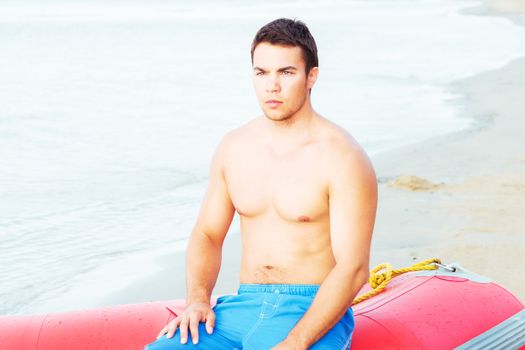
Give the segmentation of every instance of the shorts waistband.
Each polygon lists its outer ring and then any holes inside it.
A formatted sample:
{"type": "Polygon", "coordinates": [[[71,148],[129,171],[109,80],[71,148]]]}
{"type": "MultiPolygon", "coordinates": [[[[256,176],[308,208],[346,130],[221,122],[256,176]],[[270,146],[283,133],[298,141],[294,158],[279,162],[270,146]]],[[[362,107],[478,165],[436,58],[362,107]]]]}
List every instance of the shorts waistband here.
{"type": "Polygon", "coordinates": [[[249,293],[270,293],[295,295],[308,296],[314,296],[317,292],[320,286],[316,284],[240,284],[238,294],[249,293]]]}

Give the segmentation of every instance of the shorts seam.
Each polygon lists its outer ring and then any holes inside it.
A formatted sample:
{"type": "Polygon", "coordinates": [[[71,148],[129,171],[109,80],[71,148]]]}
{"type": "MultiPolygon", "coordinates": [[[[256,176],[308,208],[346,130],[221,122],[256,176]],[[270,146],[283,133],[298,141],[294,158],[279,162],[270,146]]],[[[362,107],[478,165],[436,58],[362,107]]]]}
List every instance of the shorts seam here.
{"type": "Polygon", "coordinates": [[[242,345],[246,342],[248,338],[250,338],[258,327],[262,322],[263,320],[262,318],[258,318],[257,320],[250,330],[241,340],[241,345],[242,345]]]}
{"type": "MultiPolygon", "coordinates": [[[[267,313],[265,313],[261,312],[259,315],[259,319],[267,319],[273,317],[277,311],[278,306],[279,307],[282,296],[282,294],[279,294],[276,299],[274,303],[270,303],[266,302],[268,305],[272,305],[272,309],[271,312],[267,313]]],[[[263,303],[265,302],[264,300],[263,303]]]]}

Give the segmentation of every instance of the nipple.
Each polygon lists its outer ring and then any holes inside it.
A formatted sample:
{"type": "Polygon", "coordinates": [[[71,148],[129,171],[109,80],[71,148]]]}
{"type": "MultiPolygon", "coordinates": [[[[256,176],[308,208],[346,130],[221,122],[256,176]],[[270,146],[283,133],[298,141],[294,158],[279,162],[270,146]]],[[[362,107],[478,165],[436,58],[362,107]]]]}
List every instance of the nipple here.
{"type": "Polygon", "coordinates": [[[298,219],[299,222],[309,222],[310,220],[311,219],[307,216],[300,216],[298,219]]]}

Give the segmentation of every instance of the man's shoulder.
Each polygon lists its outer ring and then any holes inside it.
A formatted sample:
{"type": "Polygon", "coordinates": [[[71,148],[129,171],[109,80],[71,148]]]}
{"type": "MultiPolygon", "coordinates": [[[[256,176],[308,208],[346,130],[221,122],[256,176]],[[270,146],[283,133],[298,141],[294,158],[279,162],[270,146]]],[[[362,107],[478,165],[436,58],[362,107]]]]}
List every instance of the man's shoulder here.
{"type": "Polygon", "coordinates": [[[239,149],[240,146],[245,146],[255,139],[257,136],[257,126],[260,122],[260,118],[255,118],[244,124],[240,126],[225,133],[220,142],[217,148],[217,153],[224,155],[229,154],[232,150],[239,149]]]}
{"type": "Polygon", "coordinates": [[[357,156],[365,154],[364,150],[353,136],[346,130],[344,128],[333,122],[325,119],[323,123],[322,142],[324,151],[334,155],[335,158],[354,155],[357,156]]]}
{"type": "Polygon", "coordinates": [[[357,170],[358,168],[366,171],[372,170],[372,165],[366,152],[358,142],[347,130],[333,122],[326,120],[323,135],[323,152],[327,170],[331,172],[340,173],[346,168],[348,170],[353,169],[353,171],[357,170]]]}
{"type": "Polygon", "coordinates": [[[257,132],[258,128],[257,127],[260,123],[260,118],[255,118],[238,127],[227,132],[223,137],[221,141],[221,145],[226,146],[226,147],[240,143],[244,143],[249,140],[253,140],[253,138],[257,136],[257,132]]]}

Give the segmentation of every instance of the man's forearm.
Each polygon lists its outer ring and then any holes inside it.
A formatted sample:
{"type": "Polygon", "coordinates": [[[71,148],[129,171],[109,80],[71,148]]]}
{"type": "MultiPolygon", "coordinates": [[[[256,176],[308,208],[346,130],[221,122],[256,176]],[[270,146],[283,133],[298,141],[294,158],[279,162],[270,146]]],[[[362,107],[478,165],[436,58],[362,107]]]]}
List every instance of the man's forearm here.
{"type": "Polygon", "coordinates": [[[211,295],[219,273],[221,263],[222,251],[222,245],[213,242],[207,235],[199,233],[191,235],[186,258],[186,271],[187,303],[188,305],[195,302],[210,302],[211,295]]]}
{"type": "Polygon", "coordinates": [[[339,321],[350,306],[356,295],[368,278],[368,267],[357,267],[351,270],[336,266],[328,275],[321,285],[317,293],[311,306],[302,318],[290,332],[287,339],[294,343],[299,344],[301,348],[308,348],[323,336],[339,321]]]}

